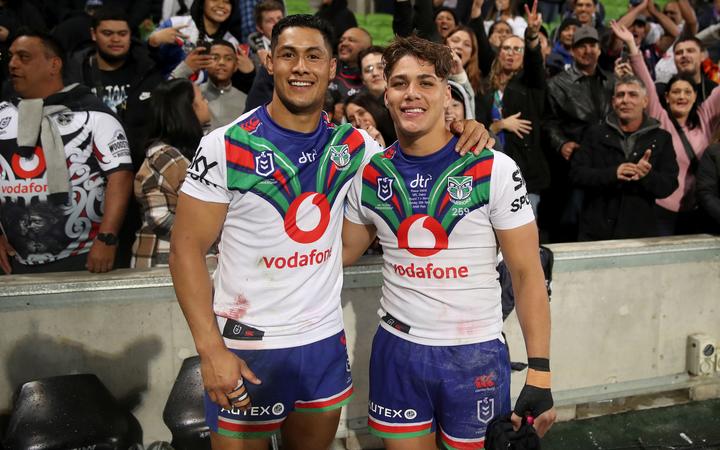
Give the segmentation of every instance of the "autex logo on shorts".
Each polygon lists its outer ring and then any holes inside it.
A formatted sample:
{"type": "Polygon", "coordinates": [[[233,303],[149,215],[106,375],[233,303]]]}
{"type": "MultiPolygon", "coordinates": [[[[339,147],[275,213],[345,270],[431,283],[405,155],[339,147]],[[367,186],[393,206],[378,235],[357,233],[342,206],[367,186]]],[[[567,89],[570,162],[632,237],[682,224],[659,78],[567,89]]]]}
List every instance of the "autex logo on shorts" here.
{"type": "Polygon", "coordinates": [[[296,242],[306,244],[315,242],[323,236],[329,224],[332,206],[345,185],[350,182],[362,162],[365,147],[362,135],[348,124],[334,128],[329,142],[314,160],[302,165],[302,178],[300,167],[269,140],[255,134],[250,134],[241,123],[228,129],[225,135],[225,144],[227,168],[227,188],[243,193],[251,192],[269,203],[283,217],[285,231],[289,238],[296,242]]]}
{"type": "Polygon", "coordinates": [[[273,405],[263,406],[253,406],[245,410],[242,410],[235,408],[228,410],[221,407],[221,412],[226,412],[234,415],[255,417],[275,415],[273,416],[279,416],[283,414],[286,409],[282,403],[278,402],[273,405]]]}
{"type": "Polygon", "coordinates": [[[397,409],[388,408],[370,401],[369,406],[369,411],[373,413],[378,417],[393,418],[399,418],[408,420],[412,420],[416,418],[417,414],[416,410],[412,409],[397,409]]]}

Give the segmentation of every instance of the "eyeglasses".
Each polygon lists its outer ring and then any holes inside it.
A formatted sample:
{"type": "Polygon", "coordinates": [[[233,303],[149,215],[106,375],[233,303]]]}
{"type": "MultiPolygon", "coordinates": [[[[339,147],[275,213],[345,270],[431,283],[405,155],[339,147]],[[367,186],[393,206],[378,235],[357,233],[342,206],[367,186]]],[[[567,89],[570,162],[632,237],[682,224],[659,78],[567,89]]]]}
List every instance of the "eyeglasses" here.
{"type": "Polygon", "coordinates": [[[382,62],[381,62],[377,64],[372,64],[364,67],[363,70],[364,73],[369,74],[373,72],[376,68],[381,71],[383,71],[386,65],[382,62]]]}
{"type": "Polygon", "coordinates": [[[506,46],[501,46],[500,50],[508,53],[523,54],[524,52],[524,47],[518,46],[514,46],[504,45],[506,46]]]}

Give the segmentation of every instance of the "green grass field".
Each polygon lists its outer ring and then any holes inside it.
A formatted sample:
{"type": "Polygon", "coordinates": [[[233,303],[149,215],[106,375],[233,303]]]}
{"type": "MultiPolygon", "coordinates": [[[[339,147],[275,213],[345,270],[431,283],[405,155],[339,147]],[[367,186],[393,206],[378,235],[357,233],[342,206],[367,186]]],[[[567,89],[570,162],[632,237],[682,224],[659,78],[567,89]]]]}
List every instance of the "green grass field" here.
{"type": "MultiPolygon", "coordinates": [[[[356,15],[359,25],[369,31],[373,37],[373,42],[378,45],[385,45],[393,38],[392,27],[392,16],[385,14],[369,14],[367,15],[356,15]]],[[[627,0],[601,0],[605,6],[606,12],[606,21],[621,16],[627,9],[627,0]]],[[[285,0],[289,14],[308,13],[316,12],[309,6],[307,0],[285,0]]],[[[554,28],[560,21],[550,24],[550,28],[554,28]]],[[[666,0],[661,0],[660,3],[664,4],[666,0]]]]}

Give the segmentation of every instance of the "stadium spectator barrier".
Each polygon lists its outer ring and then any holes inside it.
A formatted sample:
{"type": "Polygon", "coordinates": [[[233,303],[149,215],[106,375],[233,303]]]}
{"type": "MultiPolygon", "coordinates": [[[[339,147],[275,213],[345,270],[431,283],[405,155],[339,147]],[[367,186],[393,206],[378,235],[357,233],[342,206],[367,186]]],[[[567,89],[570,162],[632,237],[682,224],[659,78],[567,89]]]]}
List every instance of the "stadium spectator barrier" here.
{"type": "MultiPolygon", "coordinates": [[[[720,308],[717,301],[720,290],[720,237],[696,236],[550,245],[555,255],[551,309],[553,324],[552,353],[553,387],[557,404],[571,409],[575,404],[701,386],[720,386],[720,372],[707,377],[690,377],[686,371],[686,337],[692,333],[707,333],[720,341],[720,308]]],[[[175,300],[167,269],[134,270],[120,270],[105,274],[53,274],[5,277],[0,292],[0,328],[4,333],[0,345],[0,360],[5,373],[0,379],[0,411],[9,411],[13,392],[25,380],[70,373],[96,373],[121,404],[134,406],[133,412],[143,426],[145,443],[172,438],[163,421],[163,410],[183,361],[196,353],[184,318],[175,300]]],[[[369,257],[346,271],[343,305],[356,394],[344,414],[337,436],[354,436],[366,433],[369,346],[379,320],[376,315],[381,279],[380,257],[369,257]]],[[[524,347],[515,315],[510,315],[505,327],[513,361],[524,360],[524,347]]],[[[512,395],[516,396],[526,374],[514,373],[512,395]]]]}

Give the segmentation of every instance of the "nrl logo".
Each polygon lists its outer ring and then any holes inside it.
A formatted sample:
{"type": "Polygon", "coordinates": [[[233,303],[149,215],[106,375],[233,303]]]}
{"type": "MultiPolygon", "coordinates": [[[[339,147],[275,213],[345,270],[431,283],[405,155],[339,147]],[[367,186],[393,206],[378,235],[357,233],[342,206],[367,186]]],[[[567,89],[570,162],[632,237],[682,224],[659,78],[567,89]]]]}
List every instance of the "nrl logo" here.
{"type": "Polygon", "coordinates": [[[349,153],[349,146],[346,144],[342,144],[344,145],[330,146],[330,158],[335,165],[340,169],[345,168],[349,164],[351,157],[349,153]]]}
{"type": "Polygon", "coordinates": [[[389,177],[378,177],[377,182],[377,197],[382,201],[387,201],[392,197],[393,193],[392,186],[394,179],[389,177]]]}
{"type": "Polygon", "coordinates": [[[259,155],[255,155],[255,171],[257,175],[264,177],[268,176],[275,171],[274,158],[272,152],[263,152],[259,155]]]}
{"type": "Polygon", "coordinates": [[[481,423],[486,424],[494,417],[494,398],[485,397],[477,402],[477,415],[478,419],[481,423]]]}
{"type": "Polygon", "coordinates": [[[447,191],[454,203],[465,202],[470,196],[472,192],[472,183],[473,179],[472,176],[459,176],[455,177],[448,177],[447,191]]]}
{"type": "Polygon", "coordinates": [[[7,127],[11,120],[11,117],[6,117],[1,120],[0,121],[0,130],[4,129],[7,127]]]}

